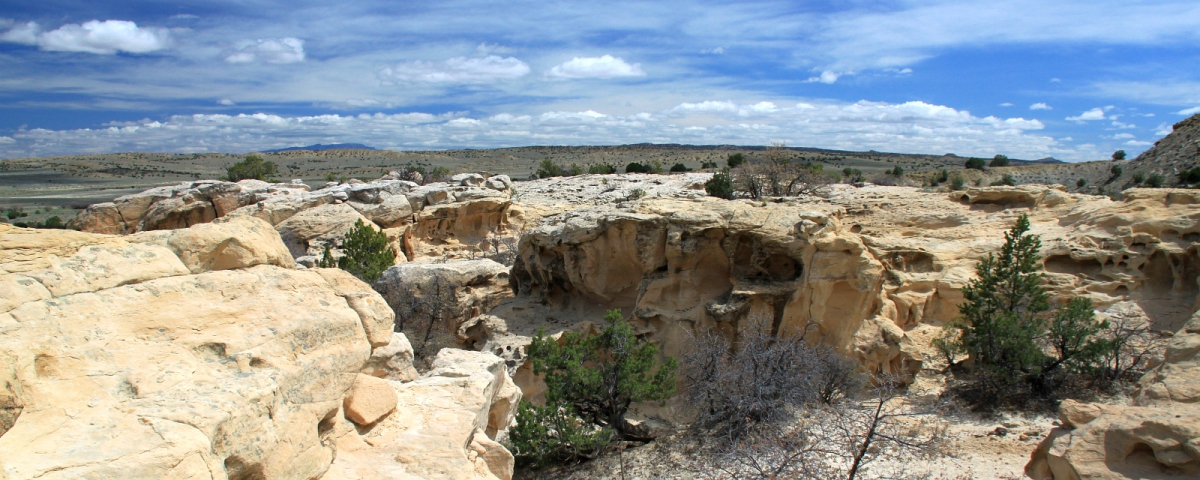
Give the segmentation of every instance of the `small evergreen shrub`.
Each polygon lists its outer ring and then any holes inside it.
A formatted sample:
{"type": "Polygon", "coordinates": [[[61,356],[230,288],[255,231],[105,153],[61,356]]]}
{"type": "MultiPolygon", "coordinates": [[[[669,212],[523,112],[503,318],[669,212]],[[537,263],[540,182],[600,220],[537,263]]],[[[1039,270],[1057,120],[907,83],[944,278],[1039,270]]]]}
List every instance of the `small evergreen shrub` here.
{"type": "Polygon", "coordinates": [[[732,178],[727,173],[715,173],[705,184],[706,193],[711,196],[726,199],[733,199],[734,189],[732,178]]]}
{"type": "Polygon", "coordinates": [[[351,230],[344,235],[340,242],[342,256],[334,259],[330,246],[326,245],[322,259],[318,262],[318,266],[324,268],[339,268],[352,274],[368,283],[372,283],[380,277],[385,270],[394,264],[396,257],[396,253],[390,245],[386,234],[381,231],[377,231],[359,219],[351,230]]]}
{"type": "Polygon", "coordinates": [[[981,158],[971,157],[966,161],[964,165],[966,169],[971,169],[984,170],[985,166],[985,161],[981,158]]]}
{"type": "Polygon", "coordinates": [[[677,362],[671,356],[659,362],[657,346],[636,336],[631,325],[623,319],[620,310],[610,310],[604,317],[607,325],[599,335],[585,336],[571,332],[564,333],[559,342],[548,336],[543,328],[536,333],[527,351],[534,373],[543,376],[547,388],[545,406],[538,407],[524,401],[518,406],[517,425],[509,430],[510,450],[520,462],[542,465],[557,461],[575,461],[593,458],[610,442],[618,437],[635,438],[637,433],[628,431],[625,416],[631,403],[647,401],[664,402],[675,393],[677,362]]]}
{"type": "Polygon", "coordinates": [[[1010,165],[1010,161],[1006,155],[997,154],[991,161],[989,164],[990,167],[1006,167],[1010,165]]]}

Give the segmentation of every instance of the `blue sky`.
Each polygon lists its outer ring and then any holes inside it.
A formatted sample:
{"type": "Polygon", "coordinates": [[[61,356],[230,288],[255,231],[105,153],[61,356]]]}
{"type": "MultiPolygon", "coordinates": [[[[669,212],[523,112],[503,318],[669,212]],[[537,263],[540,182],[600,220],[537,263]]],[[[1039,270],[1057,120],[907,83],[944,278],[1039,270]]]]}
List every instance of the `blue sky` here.
{"type": "Polygon", "coordinates": [[[977,1],[705,2],[501,2],[472,0],[432,2],[102,2],[0,1],[0,158],[125,151],[238,152],[316,143],[356,142],[392,149],[484,148],[529,145],[602,145],[646,142],[761,145],[776,142],[805,147],[1024,158],[1103,159],[1119,148],[1135,156],[1200,105],[1200,3],[1192,1],[977,1]]]}

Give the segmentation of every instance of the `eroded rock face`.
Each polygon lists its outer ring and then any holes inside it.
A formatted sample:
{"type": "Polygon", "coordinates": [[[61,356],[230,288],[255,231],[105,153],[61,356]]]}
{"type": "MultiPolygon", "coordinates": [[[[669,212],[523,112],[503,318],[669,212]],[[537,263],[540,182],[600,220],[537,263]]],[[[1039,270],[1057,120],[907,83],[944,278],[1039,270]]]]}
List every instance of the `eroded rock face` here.
{"type": "Polygon", "coordinates": [[[820,338],[861,361],[871,371],[913,375],[933,353],[928,346],[943,324],[957,317],[962,288],[973,276],[977,259],[1000,248],[1005,233],[1021,213],[1031,215],[1033,233],[1041,236],[1049,289],[1054,296],[1088,296],[1102,312],[1114,307],[1141,317],[1158,330],[1177,330],[1196,308],[1200,270],[1200,201],[1192,190],[1133,189],[1118,203],[1104,197],[1070,194],[1056,188],[1037,186],[980,188],[947,195],[900,187],[836,187],[826,201],[761,203],[739,200],[652,198],[617,206],[582,209],[548,217],[523,238],[511,278],[519,296],[491,312],[504,319],[513,334],[528,335],[543,325],[554,332],[581,321],[597,321],[606,309],[621,308],[643,332],[654,334],[667,354],[677,354],[686,342],[689,329],[715,327],[731,334],[756,317],[777,332],[797,331],[813,322],[820,338]]]}
{"type": "Polygon", "coordinates": [[[374,286],[398,314],[397,328],[405,331],[419,326],[422,331],[430,322],[441,322],[434,327],[451,334],[458,331],[459,326],[469,319],[490,311],[502,301],[512,296],[508,278],[509,268],[491,260],[483,259],[443,263],[416,263],[393,266],[386,270],[374,286]]]}
{"type": "Polygon", "coordinates": [[[1064,401],[1059,410],[1063,426],[1055,429],[1039,444],[1026,467],[1026,473],[1035,480],[1151,478],[1179,479],[1200,477],[1200,352],[1200,311],[1176,335],[1169,344],[1162,364],[1146,374],[1140,381],[1131,406],[1121,406],[1064,401]]]}

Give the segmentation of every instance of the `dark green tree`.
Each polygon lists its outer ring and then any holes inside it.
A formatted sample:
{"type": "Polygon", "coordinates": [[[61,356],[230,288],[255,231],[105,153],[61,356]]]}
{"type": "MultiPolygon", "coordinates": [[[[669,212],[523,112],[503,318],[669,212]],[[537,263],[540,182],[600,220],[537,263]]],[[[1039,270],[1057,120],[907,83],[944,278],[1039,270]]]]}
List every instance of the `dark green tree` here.
{"type": "Polygon", "coordinates": [[[963,189],[965,185],[965,180],[961,176],[955,175],[951,180],[950,184],[951,190],[956,191],[964,190],[963,189]]]}
{"type": "Polygon", "coordinates": [[[558,341],[546,335],[544,329],[538,331],[527,351],[534,373],[543,376],[547,388],[545,407],[535,407],[525,402],[518,408],[518,423],[522,417],[541,426],[526,425],[510,430],[509,436],[515,455],[524,460],[540,463],[554,458],[568,460],[591,457],[578,452],[595,451],[617,435],[636,439],[638,434],[628,429],[624,416],[632,403],[647,401],[664,402],[675,393],[677,362],[671,356],[659,362],[657,346],[636,336],[629,323],[623,319],[620,310],[611,310],[604,316],[608,326],[598,335],[588,336],[568,332],[558,341]],[[571,444],[572,437],[581,443],[571,444]]]}
{"type": "Polygon", "coordinates": [[[1126,152],[1123,150],[1116,150],[1112,155],[1112,159],[1115,160],[1124,160],[1126,157],[1126,152]]]}
{"type": "Polygon", "coordinates": [[[966,169],[971,169],[984,170],[985,165],[986,161],[981,158],[971,157],[966,161],[964,165],[966,169]]]}
{"type": "Polygon", "coordinates": [[[625,171],[627,173],[646,173],[650,170],[647,167],[640,163],[636,162],[631,162],[626,166],[625,171]]]}
{"type": "Polygon", "coordinates": [[[536,174],[537,178],[545,178],[565,176],[567,172],[559,165],[549,158],[545,158],[540,164],[536,174]]]}
{"type": "Polygon", "coordinates": [[[1006,167],[1010,165],[1010,161],[1008,157],[1001,154],[996,154],[989,164],[990,167],[1006,167]]]}
{"type": "Polygon", "coordinates": [[[277,165],[272,161],[264,161],[263,158],[256,155],[249,155],[244,160],[233,165],[227,168],[227,173],[226,177],[228,181],[235,182],[242,180],[249,179],[268,181],[273,181],[278,172],[277,165]]]}
{"type": "Polygon", "coordinates": [[[1087,184],[1087,180],[1082,178],[1081,178],[1077,180],[1076,184],[1078,188],[1082,188],[1086,186],[1087,184]]]}
{"type": "Polygon", "coordinates": [[[359,219],[354,227],[344,235],[340,242],[342,253],[341,257],[334,259],[330,247],[326,245],[323,257],[317,265],[325,269],[335,267],[344,270],[369,283],[373,282],[381,276],[382,272],[394,264],[396,257],[396,253],[390,245],[386,234],[373,228],[359,219]]]}
{"type": "Polygon", "coordinates": [[[1113,177],[1117,177],[1121,175],[1123,172],[1123,168],[1119,165],[1113,165],[1110,170],[1112,174],[1113,177]]]}
{"type": "Polygon", "coordinates": [[[989,254],[976,264],[977,276],[962,291],[965,301],[959,305],[960,317],[946,327],[942,337],[933,342],[953,364],[964,353],[973,363],[979,378],[983,403],[992,401],[1006,387],[1024,380],[1044,393],[1051,377],[1061,370],[1078,371],[1097,369],[1112,346],[1096,334],[1108,327],[1107,323],[1095,322],[1091,302],[1085,298],[1072,299],[1056,310],[1052,309],[1045,287],[1039,250],[1041,246],[1040,238],[1028,233],[1030,226],[1028,215],[1021,215],[1012,229],[1005,234],[1005,243],[998,254],[989,254]]]}
{"type": "Polygon", "coordinates": [[[1161,188],[1166,178],[1162,174],[1156,173],[1152,173],[1146,178],[1145,182],[1148,187],[1153,188],[1161,188]]]}
{"type": "Polygon", "coordinates": [[[732,179],[727,173],[715,173],[705,184],[706,193],[711,196],[726,199],[733,199],[734,189],[732,179]]]}
{"type": "Polygon", "coordinates": [[[678,172],[687,172],[692,170],[682,163],[676,163],[668,170],[673,173],[678,172]]]}
{"type": "Polygon", "coordinates": [[[740,165],[745,163],[747,158],[741,153],[735,153],[728,156],[727,161],[727,166],[730,168],[735,168],[740,165]]]}

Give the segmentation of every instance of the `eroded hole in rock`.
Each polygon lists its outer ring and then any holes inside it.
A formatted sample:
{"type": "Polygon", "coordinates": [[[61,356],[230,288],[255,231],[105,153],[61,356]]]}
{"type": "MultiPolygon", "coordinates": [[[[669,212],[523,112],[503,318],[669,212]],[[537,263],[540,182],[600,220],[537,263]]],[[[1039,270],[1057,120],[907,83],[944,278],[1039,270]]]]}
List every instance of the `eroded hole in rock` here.
{"type": "Polygon", "coordinates": [[[318,435],[322,437],[326,436],[334,427],[337,421],[337,415],[340,410],[336,408],[326,413],[326,414],[318,423],[317,427],[318,435]]]}
{"type": "Polygon", "coordinates": [[[1174,285],[1174,275],[1170,260],[1163,252],[1159,251],[1153,254],[1148,260],[1143,268],[1143,273],[1145,277],[1145,289],[1148,297],[1153,298],[1170,293],[1174,285]]]}
{"type": "Polygon", "coordinates": [[[251,464],[244,463],[244,460],[237,456],[230,456],[224,462],[225,467],[229,480],[267,480],[261,463],[251,464]]]}
{"type": "Polygon", "coordinates": [[[1077,275],[1085,275],[1090,277],[1094,277],[1099,275],[1103,269],[1103,265],[1097,260],[1093,258],[1083,259],[1074,259],[1067,255],[1055,255],[1045,258],[1044,265],[1047,272],[1055,273],[1077,275]]]}
{"type": "Polygon", "coordinates": [[[801,269],[798,263],[794,259],[782,254],[775,254],[770,256],[764,261],[762,266],[769,276],[771,280],[779,282],[796,280],[800,275],[801,269]]]}
{"type": "Polygon", "coordinates": [[[934,257],[930,254],[918,251],[911,251],[907,252],[894,252],[885,256],[884,260],[892,270],[897,270],[909,273],[926,273],[933,272],[938,270],[934,263],[934,257]]]}

